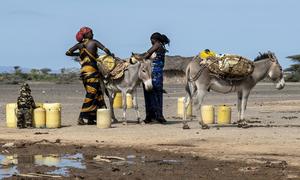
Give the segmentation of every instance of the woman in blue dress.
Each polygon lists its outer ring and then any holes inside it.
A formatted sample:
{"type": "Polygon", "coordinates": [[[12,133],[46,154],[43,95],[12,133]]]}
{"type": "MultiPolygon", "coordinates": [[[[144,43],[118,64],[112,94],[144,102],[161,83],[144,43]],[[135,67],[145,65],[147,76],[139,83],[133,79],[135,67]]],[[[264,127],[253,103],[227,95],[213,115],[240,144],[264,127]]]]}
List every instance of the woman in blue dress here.
{"type": "Polygon", "coordinates": [[[153,90],[151,91],[146,91],[144,87],[144,91],[145,101],[146,113],[146,117],[144,121],[146,123],[150,123],[154,121],[156,121],[163,124],[167,122],[164,117],[163,114],[163,71],[165,60],[165,54],[167,50],[164,45],[168,44],[169,46],[170,41],[166,35],[156,32],[152,34],[150,39],[151,41],[152,46],[147,52],[143,54],[145,59],[149,59],[149,58],[153,60],[152,67],[152,78],[153,90]]]}

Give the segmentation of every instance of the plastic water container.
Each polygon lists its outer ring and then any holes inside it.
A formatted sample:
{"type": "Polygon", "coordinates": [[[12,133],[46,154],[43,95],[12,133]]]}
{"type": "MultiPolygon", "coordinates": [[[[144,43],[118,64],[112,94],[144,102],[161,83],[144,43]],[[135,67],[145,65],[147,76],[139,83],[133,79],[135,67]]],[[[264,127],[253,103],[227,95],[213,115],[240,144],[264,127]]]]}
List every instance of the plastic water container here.
{"type": "MultiPolygon", "coordinates": [[[[123,93],[119,92],[117,93],[116,93],[113,104],[113,108],[120,108],[124,107],[122,105],[123,100],[122,99],[122,94],[123,93]]],[[[126,96],[126,100],[127,108],[133,108],[133,99],[131,94],[127,93],[126,96]]]]}
{"type": "Polygon", "coordinates": [[[61,104],[59,103],[46,103],[45,102],[44,107],[46,111],[46,127],[49,128],[60,128],[61,126],[61,104]]]}
{"type": "Polygon", "coordinates": [[[6,124],[8,128],[16,128],[17,126],[17,119],[16,114],[17,104],[15,103],[10,103],[6,105],[6,124]]]}
{"type": "Polygon", "coordinates": [[[46,125],[46,110],[43,108],[36,108],[35,110],[34,108],[33,115],[33,126],[36,128],[44,128],[46,125]]]}
{"type": "Polygon", "coordinates": [[[122,95],[119,91],[118,93],[116,93],[113,103],[113,108],[122,108],[122,95]]]}
{"type": "Polygon", "coordinates": [[[133,98],[131,94],[127,93],[126,96],[127,108],[133,108],[133,98]]]}
{"type": "Polygon", "coordinates": [[[203,105],[202,107],[201,105],[201,109],[202,121],[206,124],[213,124],[214,122],[214,107],[211,105],[203,105]]]}
{"type": "Polygon", "coordinates": [[[110,128],[111,126],[111,114],[110,109],[98,109],[97,112],[97,127],[100,128],[104,129],[106,128],[110,128]]]}
{"type": "MultiPolygon", "coordinates": [[[[180,97],[179,99],[178,97],[177,109],[177,113],[178,117],[183,117],[184,111],[184,97],[180,97]]],[[[187,117],[191,117],[192,115],[192,105],[193,104],[189,103],[186,113],[187,117]]]]}
{"type": "Polygon", "coordinates": [[[218,112],[217,123],[220,124],[230,124],[231,122],[231,108],[225,105],[222,105],[218,107],[218,112]]]}

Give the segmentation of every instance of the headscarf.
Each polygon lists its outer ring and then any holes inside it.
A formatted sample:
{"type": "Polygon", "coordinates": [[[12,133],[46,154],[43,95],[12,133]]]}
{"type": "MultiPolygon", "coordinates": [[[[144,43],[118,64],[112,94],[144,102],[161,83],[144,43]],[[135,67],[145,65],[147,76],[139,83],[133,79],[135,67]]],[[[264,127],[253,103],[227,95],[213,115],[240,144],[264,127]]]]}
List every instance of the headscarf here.
{"type": "Polygon", "coordinates": [[[91,28],[87,27],[83,27],[77,32],[76,36],[76,40],[79,42],[82,42],[84,38],[84,35],[90,32],[93,32],[91,28]]]}
{"type": "Polygon", "coordinates": [[[23,83],[20,89],[20,94],[23,95],[30,95],[31,94],[31,90],[28,84],[27,83],[23,83]]]}

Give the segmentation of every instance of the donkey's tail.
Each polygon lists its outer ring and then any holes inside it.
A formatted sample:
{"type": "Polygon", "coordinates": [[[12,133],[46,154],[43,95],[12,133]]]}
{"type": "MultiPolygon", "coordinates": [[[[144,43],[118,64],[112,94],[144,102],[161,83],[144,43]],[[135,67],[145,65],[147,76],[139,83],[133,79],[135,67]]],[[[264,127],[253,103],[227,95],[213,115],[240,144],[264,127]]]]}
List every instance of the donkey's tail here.
{"type": "Polygon", "coordinates": [[[187,93],[189,96],[190,97],[192,97],[192,93],[190,87],[191,86],[190,83],[191,83],[190,78],[190,67],[187,67],[186,72],[186,77],[185,81],[186,81],[185,85],[185,89],[187,93]]]}

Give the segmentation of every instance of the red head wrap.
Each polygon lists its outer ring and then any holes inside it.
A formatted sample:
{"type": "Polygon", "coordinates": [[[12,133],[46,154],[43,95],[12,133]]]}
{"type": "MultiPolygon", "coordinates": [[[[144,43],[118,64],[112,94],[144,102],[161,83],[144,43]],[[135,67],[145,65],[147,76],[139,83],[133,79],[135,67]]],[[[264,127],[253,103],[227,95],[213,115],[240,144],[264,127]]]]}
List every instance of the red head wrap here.
{"type": "Polygon", "coordinates": [[[79,42],[82,42],[83,39],[85,34],[90,33],[88,32],[92,32],[92,29],[88,27],[83,27],[77,32],[76,36],[76,40],[79,42]]]}

